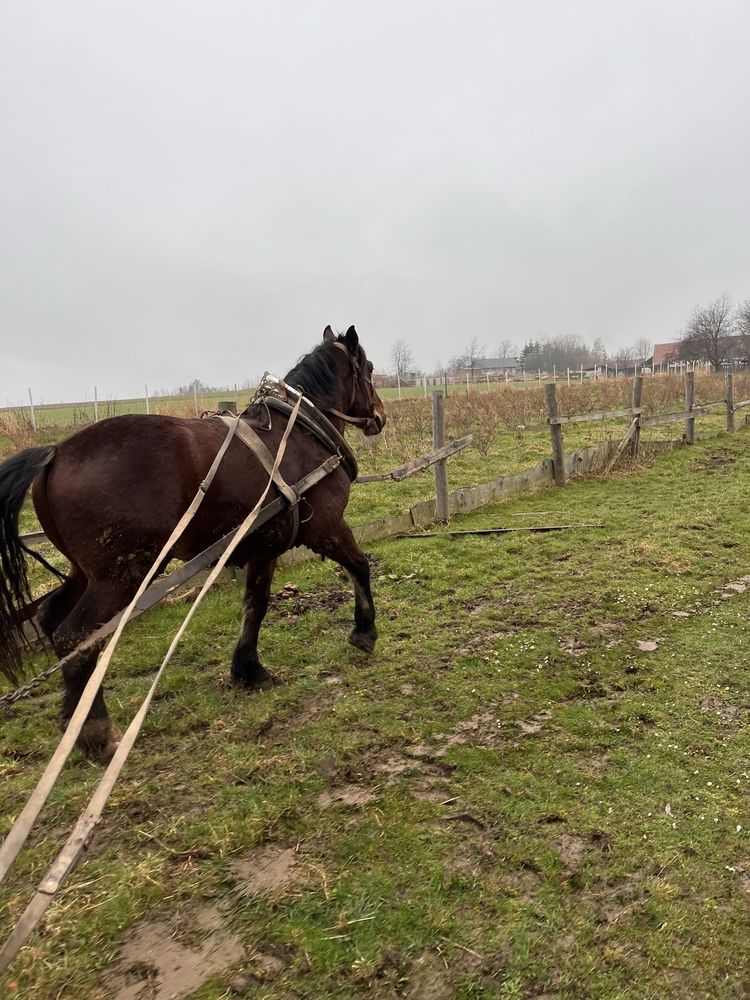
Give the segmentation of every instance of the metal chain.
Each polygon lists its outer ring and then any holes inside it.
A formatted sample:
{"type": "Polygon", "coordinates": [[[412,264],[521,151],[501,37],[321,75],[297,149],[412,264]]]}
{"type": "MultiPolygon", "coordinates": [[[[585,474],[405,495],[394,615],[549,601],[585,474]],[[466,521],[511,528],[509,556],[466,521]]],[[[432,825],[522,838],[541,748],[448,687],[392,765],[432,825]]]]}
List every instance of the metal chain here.
{"type": "Polygon", "coordinates": [[[46,670],[15,690],[0,697],[0,707],[10,706],[17,701],[32,695],[35,689],[59,669],[59,663],[55,663],[46,670]]]}

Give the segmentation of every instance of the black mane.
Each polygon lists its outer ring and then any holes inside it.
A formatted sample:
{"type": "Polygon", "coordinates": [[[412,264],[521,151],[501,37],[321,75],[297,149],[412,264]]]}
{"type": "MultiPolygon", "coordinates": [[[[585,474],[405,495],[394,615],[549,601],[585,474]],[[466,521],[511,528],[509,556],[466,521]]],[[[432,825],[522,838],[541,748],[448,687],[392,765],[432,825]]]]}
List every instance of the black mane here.
{"type": "MultiPolygon", "coordinates": [[[[335,390],[340,378],[331,344],[321,343],[308,354],[301,358],[285,377],[284,381],[291,386],[302,390],[305,395],[318,405],[335,405],[335,390]]],[[[339,335],[338,341],[344,343],[344,336],[339,335]]]]}

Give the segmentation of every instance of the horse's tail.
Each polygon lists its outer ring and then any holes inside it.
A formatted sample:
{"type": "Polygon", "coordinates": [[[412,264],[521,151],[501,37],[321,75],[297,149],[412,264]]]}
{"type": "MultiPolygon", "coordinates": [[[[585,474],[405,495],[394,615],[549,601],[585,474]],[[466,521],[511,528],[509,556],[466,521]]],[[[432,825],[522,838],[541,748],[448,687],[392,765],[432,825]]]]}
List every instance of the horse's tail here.
{"type": "Polygon", "coordinates": [[[22,607],[31,601],[31,597],[24,556],[27,550],[19,536],[18,519],[27,491],[34,478],[52,461],[56,448],[48,446],[24,449],[0,465],[0,671],[13,683],[18,683],[23,671],[21,651],[24,642],[22,607]]]}

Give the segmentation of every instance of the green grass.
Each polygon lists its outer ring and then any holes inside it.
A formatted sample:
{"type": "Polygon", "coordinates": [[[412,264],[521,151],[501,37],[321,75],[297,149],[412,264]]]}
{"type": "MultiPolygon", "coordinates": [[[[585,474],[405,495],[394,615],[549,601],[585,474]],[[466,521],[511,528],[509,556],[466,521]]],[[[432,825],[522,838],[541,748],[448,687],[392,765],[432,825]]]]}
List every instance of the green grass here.
{"type": "MultiPolygon", "coordinates": [[[[262,654],[283,683],[268,694],[245,695],[226,686],[227,665],[239,623],[239,591],[227,587],[210,596],[179,651],[87,857],[0,989],[22,997],[117,997],[116,967],[122,943],[143,920],[164,918],[193,952],[201,946],[198,907],[218,906],[223,930],[247,949],[245,958],[215,972],[191,994],[198,1000],[225,997],[232,976],[246,968],[246,996],[253,998],[317,997],[604,998],[737,997],[747,991],[750,872],[747,714],[750,593],[724,588],[750,568],[750,454],[743,434],[668,453],[637,474],[582,481],[520,497],[458,520],[459,527],[605,521],[604,530],[377,543],[374,581],[381,639],[369,660],[345,645],[352,607],[334,598],[345,585],[326,564],[305,564],[277,580],[297,583],[301,597],[274,603],[262,635],[262,654]],[[298,881],[250,896],[238,894],[231,863],[268,846],[297,849],[298,881]],[[361,804],[346,805],[334,794],[354,785],[361,804]]],[[[64,773],[33,841],[0,895],[1,929],[6,933],[101,772],[77,755],[64,773]]],[[[0,794],[6,830],[56,743],[54,699],[47,695],[22,703],[3,723],[0,794]]],[[[160,608],[134,624],[116,657],[108,699],[121,724],[131,716],[186,606],[160,608]]]]}

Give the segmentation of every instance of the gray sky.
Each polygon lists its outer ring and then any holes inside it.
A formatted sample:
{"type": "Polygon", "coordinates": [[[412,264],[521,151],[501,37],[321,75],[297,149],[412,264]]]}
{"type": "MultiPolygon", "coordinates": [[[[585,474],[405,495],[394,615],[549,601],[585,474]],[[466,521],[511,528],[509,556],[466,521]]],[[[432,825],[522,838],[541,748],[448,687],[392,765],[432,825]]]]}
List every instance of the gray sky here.
{"type": "Polygon", "coordinates": [[[568,2],[284,0],[0,0],[0,405],[22,401],[29,385],[40,401],[89,397],[95,383],[102,398],[189,382],[240,383],[265,369],[282,374],[319,339],[327,322],[341,329],[354,322],[375,366],[386,367],[392,342],[406,338],[419,364],[428,368],[457,354],[474,335],[491,349],[502,339],[575,332],[613,348],[641,337],[672,340],[694,305],[722,294],[750,298],[750,5],[744,0],[572,0],[568,2]]]}

